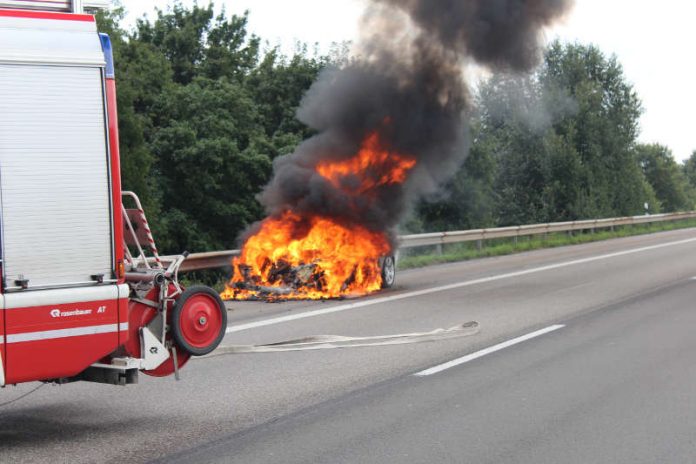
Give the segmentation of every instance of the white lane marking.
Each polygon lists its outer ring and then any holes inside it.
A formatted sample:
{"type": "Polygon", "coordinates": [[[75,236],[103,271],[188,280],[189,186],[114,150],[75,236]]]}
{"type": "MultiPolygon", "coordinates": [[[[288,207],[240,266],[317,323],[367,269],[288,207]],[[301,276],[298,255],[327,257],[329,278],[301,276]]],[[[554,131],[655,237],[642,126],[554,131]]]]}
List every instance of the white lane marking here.
{"type": "Polygon", "coordinates": [[[413,374],[416,376],[429,376],[474,360],[523,342],[563,328],[566,325],[553,325],[537,331],[512,339],[470,354],[453,360],[413,374]]]}
{"type": "Polygon", "coordinates": [[[663,244],[649,246],[564,262],[518,271],[430,288],[394,295],[364,300],[342,305],[262,320],[244,324],[230,326],[225,330],[228,334],[302,319],[350,310],[434,293],[521,276],[582,264],[653,250],[696,242],[696,238],[692,238],[663,244]]]}

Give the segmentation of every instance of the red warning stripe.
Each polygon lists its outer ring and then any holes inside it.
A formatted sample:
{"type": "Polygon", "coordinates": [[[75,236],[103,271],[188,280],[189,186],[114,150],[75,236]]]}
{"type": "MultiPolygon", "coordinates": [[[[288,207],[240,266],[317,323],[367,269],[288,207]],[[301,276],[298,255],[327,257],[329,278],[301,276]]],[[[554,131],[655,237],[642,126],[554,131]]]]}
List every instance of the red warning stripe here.
{"type": "Polygon", "coordinates": [[[68,21],[95,22],[94,16],[85,14],[72,14],[68,13],[46,12],[23,10],[0,10],[0,17],[28,18],[33,19],[67,20],[68,21]]]}

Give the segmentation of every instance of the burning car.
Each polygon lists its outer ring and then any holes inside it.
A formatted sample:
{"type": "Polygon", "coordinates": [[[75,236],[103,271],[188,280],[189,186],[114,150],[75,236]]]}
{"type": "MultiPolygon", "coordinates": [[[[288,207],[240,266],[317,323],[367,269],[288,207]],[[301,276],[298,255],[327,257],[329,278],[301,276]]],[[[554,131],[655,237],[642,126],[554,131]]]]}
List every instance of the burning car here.
{"type": "MultiPolygon", "coordinates": [[[[356,153],[351,157],[340,159],[323,159],[305,172],[309,177],[308,181],[321,195],[311,207],[305,202],[274,213],[253,227],[244,242],[240,255],[233,260],[234,275],[222,295],[223,299],[261,299],[265,300],[345,298],[369,294],[394,285],[396,267],[394,236],[380,222],[370,218],[380,215],[383,208],[380,195],[385,190],[398,191],[407,178],[408,173],[416,164],[415,158],[394,151],[381,142],[379,132],[373,131],[367,135],[356,153]]],[[[383,126],[390,125],[387,119],[383,126]]]]}
{"type": "MultiPolygon", "coordinates": [[[[339,298],[362,295],[363,293],[349,290],[355,281],[355,273],[351,274],[342,284],[340,294],[330,293],[330,286],[325,269],[320,262],[304,263],[294,266],[284,260],[280,260],[276,263],[268,265],[263,269],[266,277],[263,281],[253,274],[250,266],[242,264],[235,268],[239,275],[233,278],[222,296],[226,299],[276,301],[298,299],[314,299],[339,298]]],[[[396,255],[381,256],[377,261],[379,273],[379,287],[372,291],[390,288],[394,285],[396,273],[396,255]]]]}

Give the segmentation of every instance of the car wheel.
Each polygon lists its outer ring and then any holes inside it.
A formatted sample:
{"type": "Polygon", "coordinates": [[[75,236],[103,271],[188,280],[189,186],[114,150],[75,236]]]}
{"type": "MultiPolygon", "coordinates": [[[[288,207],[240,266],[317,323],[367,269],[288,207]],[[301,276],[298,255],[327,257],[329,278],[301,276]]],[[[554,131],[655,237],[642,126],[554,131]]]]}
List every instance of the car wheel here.
{"type": "Polygon", "coordinates": [[[394,256],[387,256],[383,258],[381,269],[382,281],[382,288],[389,288],[393,286],[395,281],[396,265],[394,256]]]}

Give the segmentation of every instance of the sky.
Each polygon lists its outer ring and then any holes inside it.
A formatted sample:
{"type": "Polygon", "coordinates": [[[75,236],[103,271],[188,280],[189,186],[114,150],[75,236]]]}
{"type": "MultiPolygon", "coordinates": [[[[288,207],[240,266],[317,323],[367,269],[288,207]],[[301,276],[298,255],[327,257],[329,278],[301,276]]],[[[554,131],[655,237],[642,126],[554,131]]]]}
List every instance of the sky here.
{"type": "MultiPolygon", "coordinates": [[[[692,91],[696,74],[696,61],[689,52],[696,40],[696,30],[693,26],[693,19],[696,15],[696,2],[681,0],[576,0],[575,8],[560,24],[546,31],[546,39],[595,44],[607,55],[615,54],[622,65],[627,79],[632,83],[643,102],[644,113],[641,119],[641,141],[647,143],[660,143],[669,147],[677,160],[685,160],[696,150],[696,132],[692,118],[696,111],[696,92],[692,91]]],[[[297,41],[313,44],[317,43],[322,51],[327,51],[332,42],[349,41],[357,37],[357,27],[365,0],[216,0],[215,5],[224,7],[229,14],[240,14],[249,9],[249,29],[273,46],[280,45],[285,51],[291,51],[297,41]]],[[[155,7],[165,9],[171,0],[121,0],[129,14],[126,19],[128,24],[134,24],[136,18],[148,13],[153,18],[155,7]]],[[[193,4],[194,0],[181,0],[185,4],[193,4]]],[[[207,0],[201,0],[199,4],[208,4],[207,0]]]]}

